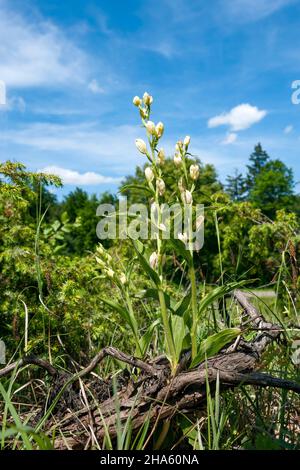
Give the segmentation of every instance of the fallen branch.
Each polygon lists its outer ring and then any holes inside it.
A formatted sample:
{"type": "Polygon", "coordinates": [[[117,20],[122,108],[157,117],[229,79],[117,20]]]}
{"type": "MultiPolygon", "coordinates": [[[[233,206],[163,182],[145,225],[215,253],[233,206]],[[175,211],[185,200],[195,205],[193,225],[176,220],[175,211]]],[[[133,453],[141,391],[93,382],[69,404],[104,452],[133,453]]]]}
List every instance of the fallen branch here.
{"type": "Polygon", "coordinates": [[[87,367],[82,370],[78,373],[78,378],[81,378],[93,371],[96,367],[105,357],[109,356],[122,362],[130,365],[134,367],[138,368],[143,371],[150,375],[156,375],[158,371],[158,368],[148,364],[139,359],[132,356],[127,355],[116,348],[112,347],[106,347],[101,350],[93,359],[87,367]]]}
{"type": "Polygon", "coordinates": [[[243,309],[245,314],[249,317],[249,322],[253,323],[254,327],[263,332],[256,337],[256,338],[252,344],[255,348],[258,354],[261,355],[269,343],[278,338],[281,333],[283,329],[282,326],[266,322],[261,314],[249,301],[247,297],[243,292],[239,290],[234,290],[234,297],[243,309]]]}
{"type": "MultiPolygon", "coordinates": [[[[265,321],[262,315],[250,302],[243,292],[236,290],[234,296],[248,318],[247,323],[251,323],[254,329],[260,331],[252,342],[247,342],[241,337],[230,346],[193,369],[188,369],[190,353],[186,353],[181,357],[180,365],[175,376],[171,376],[170,368],[165,355],[148,362],[128,355],[112,347],[105,348],[98,353],[87,366],[73,375],[58,373],[54,367],[45,361],[35,358],[26,357],[0,370],[0,376],[6,375],[17,367],[29,364],[34,364],[44,368],[51,375],[55,378],[50,403],[57,403],[63,397],[67,403],[63,409],[64,413],[58,424],[50,420],[47,425],[47,432],[52,433],[58,427],[65,438],[56,440],[56,446],[62,449],[67,441],[69,447],[85,447],[88,438],[87,431],[93,421],[93,433],[100,442],[108,431],[111,439],[117,436],[118,426],[126,423],[130,417],[132,431],[139,429],[148,418],[154,428],[159,420],[170,420],[177,412],[190,413],[205,406],[207,395],[207,381],[213,391],[218,377],[221,390],[246,385],[280,388],[300,394],[300,384],[294,381],[274,377],[268,374],[256,371],[263,353],[268,345],[279,337],[283,330],[281,326],[265,321]],[[112,397],[109,392],[100,396],[95,393],[94,403],[81,409],[72,408],[72,398],[79,392],[72,388],[74,383],[89,374],[108,356],[141,370],[138,380],[127,380],[112,397]],[[66,408],[71,408],[72,412],[67,412],[66,408]],[[116,399],[119,404],[116,412],[116,399]]],[[[106,382],[105,387],[111,387],[106,382]]]]}
{"type": "Polygon", "coordinates": [[[1,369],[0,370],[0,377],[6,376],[7,375],[13,371],[16,370],[21,367],[28,365],[35,365],[46,370],[53,377],[57,375],[58,371],[48,362],[44,360],[34,356],[25,356],[17,361],[16,361],[1,369]]]}

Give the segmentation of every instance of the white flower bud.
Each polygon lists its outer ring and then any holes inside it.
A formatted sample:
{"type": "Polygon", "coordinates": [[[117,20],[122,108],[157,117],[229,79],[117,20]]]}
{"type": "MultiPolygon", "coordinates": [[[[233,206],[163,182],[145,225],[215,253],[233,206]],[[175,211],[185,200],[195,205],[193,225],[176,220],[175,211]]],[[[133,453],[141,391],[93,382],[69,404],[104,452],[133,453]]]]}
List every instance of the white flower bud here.
{"type": "Polygon", "coordinates": [[[175,146],[176,153],[177,152],[179,152],[179,154],[182,150],[183,145],[182,141],[178,141],[175,146]]]}
{"type": "Polygon", "coordinates": [[[188,238],[187,233],[183,232],[185,233],[178,233],[178,239],[184,243],[187,243],[188,238]]]}
{"type": "Polygon", "coordinates": [[[193,198],[191,192],[187,190],[186,190],[181,194],[182,200],[183,202],[189,205],[193,203],[193,198]]]}
{"type": "Polygon", "coordinates": [[[176,166],[180,166],[182,162],[182,158],[181,155],[177,154],[175,154],[174,157],[174,163],[176,166]]]}
{"type": "Polygon", "coordinates": [[[161,196],[165,193],[165,189],[166,189],[164,181],[162,179],[158,179],[156,182],[156,185],[160,196],[161,196]]]}
{"type": "Polygon", "coordinates": [[[162,166],[164,164],[165,160],[165,153],[163,148],[161,148],[158,152],[157,159],[157,163],[162,166]]]}
{"type": "Polygon", "coordinates": [[[135,142],[135,144],[138,150],[143,154],[147,154],[147,147],[145,142],[141,139],[136,139],[135,142]]]}
{"type": "Polygon", "coordinates": [[[156,135],[156,128],[154,122],[150,121],[148,121],[145,125],[147,132],[152,135],[156,135]]]}
{"type": "Polygon", "coordinates": [[[178,187],[181,193],[185,191],[185,186],[183,180],[183,178],[181,177],[178,182],[178,187]]]}
{"type": "Polygon", "coordinates": [[[153,252],[150,256],[149,261],[149,263],[152,269],[156,269],[158,265],[158,256],[157,252],[153,252]]]}
{"type": "Polygon", "coordinates": [[[133,99],[133,104],[138,107],[139,106],[141,105],[142,101],[138,96],[135,96],[133,99]]]}
{"type": "Polygon", "coordinates": [[[191,204],[193,203],[193,199],[192,194],[190,191],[186,190],[185,192],[185,196],[186,202],[187,204],[191,204]]]}
{"type": "Polygon", "coordinates": [[[168,231],[167,230],[166,226],[164,225],[166,224],[160,223],[159,227],[159,231],[160,230],[164,232],[168,231]]]}
{"type": "Polygon", "coordinates": [[[163,134],[164,130],[164,124],[161,122],[159,122],[156,126],[156,134],[159,139],[163,134]]]}
{"type": "Polygon", "coordinates": [[[145,172],[145,176],[148,182],[152,182],[154,178],[154,174],[152,168],[150,167],[146,167],[145,172]]]}
{"type": "Polygon", "coordinates": [[[100,256],[101,255],[104,253],[104,248],[102,244],[99,244],[97,247],[97,254],[98,252],[100,256]]]}
{"type": "Polygon", "coordinates": [[[103,267],[104,269],[105,265],[104,261],[100,258],[96,256],[95,258],[97,263],[99,264],[102,269],[103,267]]]}
{"type": "Polygon", "coordinates": [[[186,148],[189,146],[191,138],[189,137],[191,136],[186,136],[184,140],[184,144],[186,148]]]}
{"type": "Polygon", "coordinates": [[[120,280],[121,284],[125,285],[127,283],[127,279],[125,274],[123,273],[121,273],[120,276],[120,280]]]}
{"type": "Polygon", "coordinates": [[[193,180],[197,180],[199,178],[200,170],[198,165],[194,164],[190,166],[190,176],[193,180]]]}
{"type": "Polygon", "coordinates": [[[143,96],[143,100],[145,105],[149,105],[148,106],[152,104],[153,100],[153,97],[146,92],[145,92],[143,96]]]}
{"type": "Polygon", "coordinates": [[[105,271],[108,277],[112,279],[112,277],[113,279],[115,274],[114,271],[110,268],[106,269],[105,271]]]}

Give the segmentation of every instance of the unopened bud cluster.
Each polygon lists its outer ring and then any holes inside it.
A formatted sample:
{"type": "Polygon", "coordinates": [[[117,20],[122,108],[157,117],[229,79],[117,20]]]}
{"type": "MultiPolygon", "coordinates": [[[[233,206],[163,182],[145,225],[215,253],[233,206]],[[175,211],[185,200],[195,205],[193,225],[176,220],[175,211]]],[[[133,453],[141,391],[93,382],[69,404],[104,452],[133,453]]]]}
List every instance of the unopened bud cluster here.
{"type": "Polygon", "coordinates": [[[153,101],[153,97],[146,92],[145,92],[142,99],[136,95],[133,99],[133,104],[139,108],[141,118],[144,120],[149,118],[150,112],[150,108],[153,101]]]}
{"type": "MultiPolygon", "coordinates": [[[[152,197],[156,202],[162,197],[166,198],[166,186],[163,173],[163,166],[165,162],[165,152],[163,148],[158,149],[158,143],[164,132],[164,126],[162,122],[157,123],[150,119],[151,107],[153,100],[152,96],[145,92],[142,98],[135,96],[133,99],[133,104],[138,107],[142,118],[142,123],[146,131],[148,143],[141,139],[136,139],[136,146],[140,153],[146,156],[150,163],[145,169],[145,178],[152,193],[152,197]]],[[[193,204],[193,193],[196,186],[196,182],[200,176],[200,166],[196,163],[191,163],[189,149],[191,139],[188,134],[183,140],[178,140],[175,146],[175,150],[173,158],[174,164],[181,174],[178,181],[178,186],[179,192],[177,200],[191,208],[193,204]]],[[[155,253],[151,254],[150,265],[156,266],[157,261],[155,257],[155,253]]],[[[187,234],[180,233],[177,237],[186,244],[187,234]]]]}
{"type": "Polygon", "coordinates": [[[156,194],[161,197],[164,196],[166,189],[165,183],[162,177],[162,173],[161,169],[164,165],[166,156],[163,148],[158,148],[158,143],[164,133],[164,124],[161,122],[156,123],[150,120],[151,106],[153,102],[153,97],[146,92],[145,92],[142,99],[136,95],[133,99],[133,104],[138,107],[142,118],[142,122],[147,134],[149,145],[148,147],[144,140],[140,138],[136,139],[135,143],[137,148],[141,154],[145,155],[151,164],[152,165],[145,168],[145,177],[154,196],[156,194]]]}
{"type": "Polygon", "coordinates": [[[125,285],[127,282],[127,278],[124,272],[120,270],[119,266],[115,266],[113,259],[109,253],[104,248],[102,244],[99,244],[96,249],[96,260],[102,271],[107,277],[113,280],[120,285],[125,285]]]}

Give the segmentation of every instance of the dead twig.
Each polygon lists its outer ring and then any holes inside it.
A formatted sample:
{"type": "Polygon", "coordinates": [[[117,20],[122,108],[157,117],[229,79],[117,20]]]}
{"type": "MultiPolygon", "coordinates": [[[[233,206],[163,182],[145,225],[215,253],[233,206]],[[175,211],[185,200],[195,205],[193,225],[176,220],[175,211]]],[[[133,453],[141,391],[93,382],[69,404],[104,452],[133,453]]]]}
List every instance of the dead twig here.
{"type": "Polygon", "coordinates": [[[6,376],[7,375],[16,369],[20,368],[20,367],[28,365],[35,365],[46,370],[53,377],[57,375],[58,371],[47,361],[39,358],[35,356],[25,356],[17,361],[16,361],[1,369],[0,370],[0,377],[6,376]]]}

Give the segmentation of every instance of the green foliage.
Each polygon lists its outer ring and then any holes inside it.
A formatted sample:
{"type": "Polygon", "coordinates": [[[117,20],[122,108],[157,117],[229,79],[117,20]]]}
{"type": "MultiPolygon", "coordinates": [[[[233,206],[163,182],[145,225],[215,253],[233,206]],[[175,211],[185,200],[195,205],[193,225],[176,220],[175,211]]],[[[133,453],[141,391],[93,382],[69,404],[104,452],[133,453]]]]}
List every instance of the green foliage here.
{"type": "MultiPolygon", "coordinates": [[[[187,168],[194,162],[199,165],[200,172],[197,191],[194,192],[195,202],[206,204],[210,203],[210,196],[222,190],[222,184],[218,181],[216,171],[213,165],[209,164],[204,164],[197,158],[192,158],[187,155],[186,160],[187,168]]],[[[141,167],[137,167],[134,176],[127,176],[121,184],[121,193],[127,196],[129,204],[138,203],[148,204],[149,189],[145,183],[145,178],[144,171],[148,164],[145,164],[141,167]]],[[[181,171],[180,168],[176,167],[171,157],[165,159],[164,168],[164,176],[167,190],[166,195],[166,199],[170,201],[174,200],[174,196],[178,190],[178,181],[181,175],[181,171]]]]}
{"type": "Polygon", "coordinates": [[[227,328],[206,338],[200,345],[197,355],[194,359],[191,364],[191,368],[196,367],[200,363],[206,359],[218,353],[225,345],[229,343],[242,333],[239,328],[227,328]]]}
{"type": "Polygon", "coordinates": [[[267,162],[260,172],[256,175],[254,183],[249,194],[249,200],[253,202],[254,206],[262,209],[263,213],[271,218],[275,216],[277,210],[284,209],[291,209],[293,202],[293,190],[294,186],[293,177],[293,173],[291,169],[287,168],[285,164],[279,160],[273,160],[268,162],[267,162]]]}
{"type": "MultiPolygon", "coordinates": [[[[160,216],[164,202],[184,204],[190,196],[190,205],[205,204],[205,245],[198,253],[182,238],[163,239],[162,219],[158,220],[159,231],[155,240],[106,242],[100,245],[96,236],[97,208],[100,203],[118,204],[115,196],[105,192],[102,196],[90,195],[78,188],[59,202],[48,186],[60,186],[60,181],[55,176],[31,173],[21,164],[8,161],[0,165],[0,335],[6,343],[8,357],[32,353],[46,357],[60,367],[68,368],[70,357],[84,366],[100,348],[110,344],[142,358],[163,354],[169,359],[173,375],[187,350],[191,351],[193,368],[218,352],[245,333],[238,325],[233,306],[228,304],[228,297],[235,288],[247,285],[258,287],[267,284],[274,288],[276,302],[262,306],[269,316],[274,316],[286,329],[289,340],[293,338],[293,329],[285,326],[297,323],[300,280],[298,261],[300,255],[299,211],[296,207],[299,197],[294,194],[293,173],[279,160],[271,160],[259,143],[251,155],[246,178],[240,172],[228,178],[225,193],[213,166],[204,164],[189,152],[190,138],[177,142],[175,160],[161,157],[158,147],[164,128],[161,123],[153,127],[149,122],[152,101],[148,95],[138,106],[147,137],[146,151],[140,148],[148,162],[143,168],[137,168],[135,175],[126,178],[120,191],[128,197],[128,203],[157,203],[160,216]]],[[[189,444],[198,449],[228,448],[236,439],[245,448],[289,448],[297,445],[297,441],[289,436],[282,409],[286,408],[286,396],[276,397],[280,410],[273,428],[280,435],[274,439],[266,429],[260,430],[251,440],[242,441],[246,431],[236,421],[237,404],[222,409],[218,380],[214,397],[207,383],[207,417],[205,430],[196,415],[191,422],[185,417],[179,420],[179,429],[170,429],[168,443],[182,432],[189,444]]],[[[14,404],[14,395],[23,390],[25,373],[21,371],[19,384],[13,380],[0,386],[4,404],[1,435],[2,449],[7,442],[19,449],[52,448],[51,440],[39,432],[52,411],[45,413],[35,430],[24,421],[14,404]]],[[[118,422],[117,449],[142,449],[151,437],[148,419],[135,435],[130,418],[123,426],[118,422]]],[[[161,446],[170,425],[170,421],[163,425],[155,445],[161,446]]],[[[110,449],[114,446],[107,431],[103,447],[110,449]]],[[[254,400],[247,394],[245,403],[252,403],[257,416],[254,400]]],[[[111,361],[105,370],[116,373],[111,361]]],[[[33,399],[30,391],[24,397],[33,399]]],[[[116,410],[119,406],[116,392],[116,410]]],[[[259,426],[264,422],[259,416],[259,426]]]]}
{"type": "Polygon", "coordinates": [[[259,142],[254,148],[254,150],[250,156],[249,159],[250,164],[247,167],[248,171],[246,179],[246,184],[248,192],[254,187],[257,177],[264,168],[270,158],[266,151],[262,147],[259,142]]]}
{"type": "Polygon", "coordinates": [[[240,174],[236,168],[234,175],[232,176],[227,176],[226,181],[227,181],[226,186],[226,191],[229,195],[232,200],[235,201],[242,201],[245,197],[245,193],[247,189],[245,178],[243,176],[241,172],[240,174]]]}
{"type": "MultiPolygon", "coordinates": [[[[117,200],[116,197],[108,193],[104,193],[99,199],[94,195],[89,196],[86,192],[79,188],[69,194],[59,206],[60,213],[66,213],[70,222],[73,224],[72,232],[65,237],[66,245],[65,252],[69,254],[83,255],[90,251],[94,251],[99,240],[97,239],[96,228],[100,218],[96,216],[97,207],[101,204],[107,203],[116,204],[117,200]],[[75,225],[75,222],[80,220],[80,224],[75,225]]],[[[105,245],[108,246],[110,245],[106,240],[105,245]]]]}

